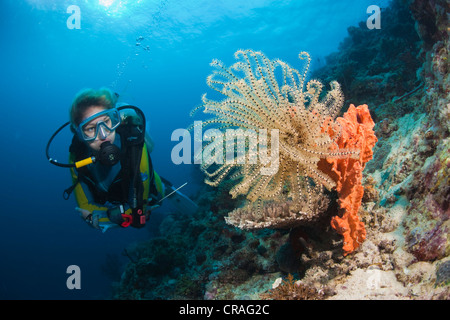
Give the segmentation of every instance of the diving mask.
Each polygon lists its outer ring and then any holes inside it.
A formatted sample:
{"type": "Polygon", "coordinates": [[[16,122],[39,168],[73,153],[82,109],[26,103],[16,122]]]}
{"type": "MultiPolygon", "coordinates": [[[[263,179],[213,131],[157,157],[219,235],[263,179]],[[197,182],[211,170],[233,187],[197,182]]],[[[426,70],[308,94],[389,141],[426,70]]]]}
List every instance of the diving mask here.
{"type": "Polygon", "coordinates": [[[96,139],[99,134],[101,139],[104,139],[108,136],[120,125],[121,121],[120,112],[115,108],[107,109],[91,116],[81,122],[77,129],[78,136],[86,141],[91,141],[96,139]]]}

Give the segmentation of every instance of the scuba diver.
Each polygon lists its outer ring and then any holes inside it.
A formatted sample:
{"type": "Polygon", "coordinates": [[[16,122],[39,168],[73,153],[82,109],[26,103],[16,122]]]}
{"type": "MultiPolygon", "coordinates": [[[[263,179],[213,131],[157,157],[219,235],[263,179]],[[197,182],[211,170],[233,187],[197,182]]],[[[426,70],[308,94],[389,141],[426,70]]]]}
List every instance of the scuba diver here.
{"type": "Polygon", "coordinates": [[[129,105],[118,106],[118,95],[105,87],[98,90],[86,89],[77,94],[70,109],[70,120],[58,129],[49,140],[46,151],[47,157],[51,163],[61,167],[70,168],[73,185],[64,191],[64,198],[68,199],[71,193],[74,192],[80,215],[89,225],[104,232],[110,228],[131,226],[138,228],[144,227],[152,210],[160,206],[163,199],[170,198],[179,210],[189,214],[196,211],[197,205],[181,193],[169,182],[160,176],[154,171],[150,155],[154,145],[146,130],[145,114],[137,107],[129,105]],[[62,164],[49,156],[49,147],[54,137],[68,124],[74,135],[69,150],[69,164],[62,164]]]}

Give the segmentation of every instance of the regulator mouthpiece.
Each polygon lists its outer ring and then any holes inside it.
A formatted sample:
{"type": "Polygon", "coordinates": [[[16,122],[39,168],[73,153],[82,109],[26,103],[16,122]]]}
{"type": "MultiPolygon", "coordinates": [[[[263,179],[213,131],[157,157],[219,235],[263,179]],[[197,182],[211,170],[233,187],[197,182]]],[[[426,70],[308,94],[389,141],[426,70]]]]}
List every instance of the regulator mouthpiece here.
{"type": "Polygon", "coordinates": [[[103,165],[112,166],[116,164],[120,161],[120,149],[109,141],[105,141],[107,142],[102,143],[100,147],[100,149],[97,160],[101,162],[103,165]]]}

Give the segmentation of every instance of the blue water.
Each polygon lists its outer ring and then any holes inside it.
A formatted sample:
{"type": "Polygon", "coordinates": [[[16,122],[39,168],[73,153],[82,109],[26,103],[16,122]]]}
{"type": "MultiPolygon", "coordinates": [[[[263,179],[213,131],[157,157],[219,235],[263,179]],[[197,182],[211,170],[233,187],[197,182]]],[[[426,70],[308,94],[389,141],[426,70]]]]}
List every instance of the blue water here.
{"type": "MultiPolygon", "coordinates": [[[[100,269],[108,254],[120,255],[127,245],[151,236],[150,230],[116,229],[104,234],[85,225],[75,212],[75,199],[63,200],[61,192],[71,184],[68,170],[49,165],[45,157],[45,147],[50,136],[60,125],[68,120],[68,109],[75,94],[82,88],[108,86],[120,93],[122,100],[140,107],[147,115],[149,130],[156,144],[152,157],[156,171],[177,185],[194,180],[189,165],[176,166],[171,162],[170,153],[175,143],[170,138],[172,131],[190,125],[189,111],[200,103],[202,94],[209,91],[205,79],[211,71],[209,64],[214,57],[228,64],[233,63],[233,53],[239,49],[261,50],[270,58],[279,58],[294,66],[300,66],[297,53],[308,50],[313,58],[312,68],[321,66],[326,55],[337,49],[339,43],[347,33],[346,28],[368,18],[366,10],[369,5],[387,6],[387,0],[252,0],[248,1],[228,0],[217,1],[205,0],[176,1],[166,0],[99,0],[46,0],[2,0],[0,6],[0,71],[0,98],[2,150],[0,160],[1,187],[0,260],[0,299],[100,299],[109,297],[110,280],[100,269]],[[70,290],[66,287],[67,267],[74,264],[81,268],[81,290],[70,290]],[[67,22],[71,14],[66,11],[71,4],[80,7],[81,29],[68,29],[67,22]]],[[[66,160],[70,137],[68,129],[55,139],[51,152],[60,161],[66,160]]],[[[185,190],[187,194],[195,193],[195,184],[191,182],[185,190]]]]}

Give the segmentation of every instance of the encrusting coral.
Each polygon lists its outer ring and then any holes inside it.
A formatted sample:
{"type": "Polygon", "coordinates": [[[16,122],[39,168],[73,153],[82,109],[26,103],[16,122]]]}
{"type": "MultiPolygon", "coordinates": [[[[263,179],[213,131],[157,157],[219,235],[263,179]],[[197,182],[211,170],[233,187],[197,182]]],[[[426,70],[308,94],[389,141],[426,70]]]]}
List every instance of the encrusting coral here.
{"type": "MultiPolygon", "coordinates": [[[[211,65],[217,68],[207,79],[208,86],[228,97],[218,102],[202,97],[203,103],[192,112],[203,107],[205,112],[216,116],[201,123],[201,127],[212,126],[219,130],[233,128],[237,141],[244,141],[246,155],[233,147],[232,153],[237,155],[237,161],[217,161],[229,156],[230,150],[216,148],[218,142],[210,137],[202,139],[210,142],[203,148],[201,169],[205,173],[207,185],[218,186],[226,178],[236,181],[229,193],[235,198],[240,195],[246,195],[247,204],[231,212],[225,221],[242,229],[292,227],[316,217],[326,209],[328,200],[324,193],[323,187],[343,193],[341,205],[346,210],[342,218],[334,217],[333,222],[344,236],[346,242],[344,249],[346,253],[350,252],[347,245],[348,239],[346,232],[341,232],[343,225],[342,219],[349,223],[350,237],[354,237],[353,223],[362,197],[361,173],[367,158],[367,148],[373,147],[372,140],[366,142],[366,120],[371,119],[367,109],[359,108],[353,117],[357,122],[352,122],[345,118],[336,118],[344,103],[344,98],[338,82],[330,82],[331,90],[322,95],[323,84],[317,80],[305,81],[311,59],[308,53],[302,51],[298,57],[306,62],[303,73],[278,60],[270,60],[262,53],[249,50],[239,50],[234,54],[238,62],[228,68],[215,59],[211,65]],[[332,170],[326,165],[320,167],[319,163],[329,163],[334,163],[332,170]],[[269,160],[265,151],[270,148],[272,152],[269,160]],[[351,208],[345,208],[348,201],[351,208]]],[[[190,128],[195,130],[199,124],[194,123],[190,128]]],[[[364,237],[358,236],[355,240],[362,241],[364,237]]],[[[364,225],[355,228],[364,230],[364,225]]]]}
{"type": "Polygon", "coordinates": [[[266,293],[260,295],[262,299],[271,300],[323,300],[326,296],[325,292],[317,290],[317,289],[311,286],[304,284],[299,281],[294,281],[292,274],[288,274],[287,279],[284,280],[280,278],[277,279],[270,290],[266,293]]]}

